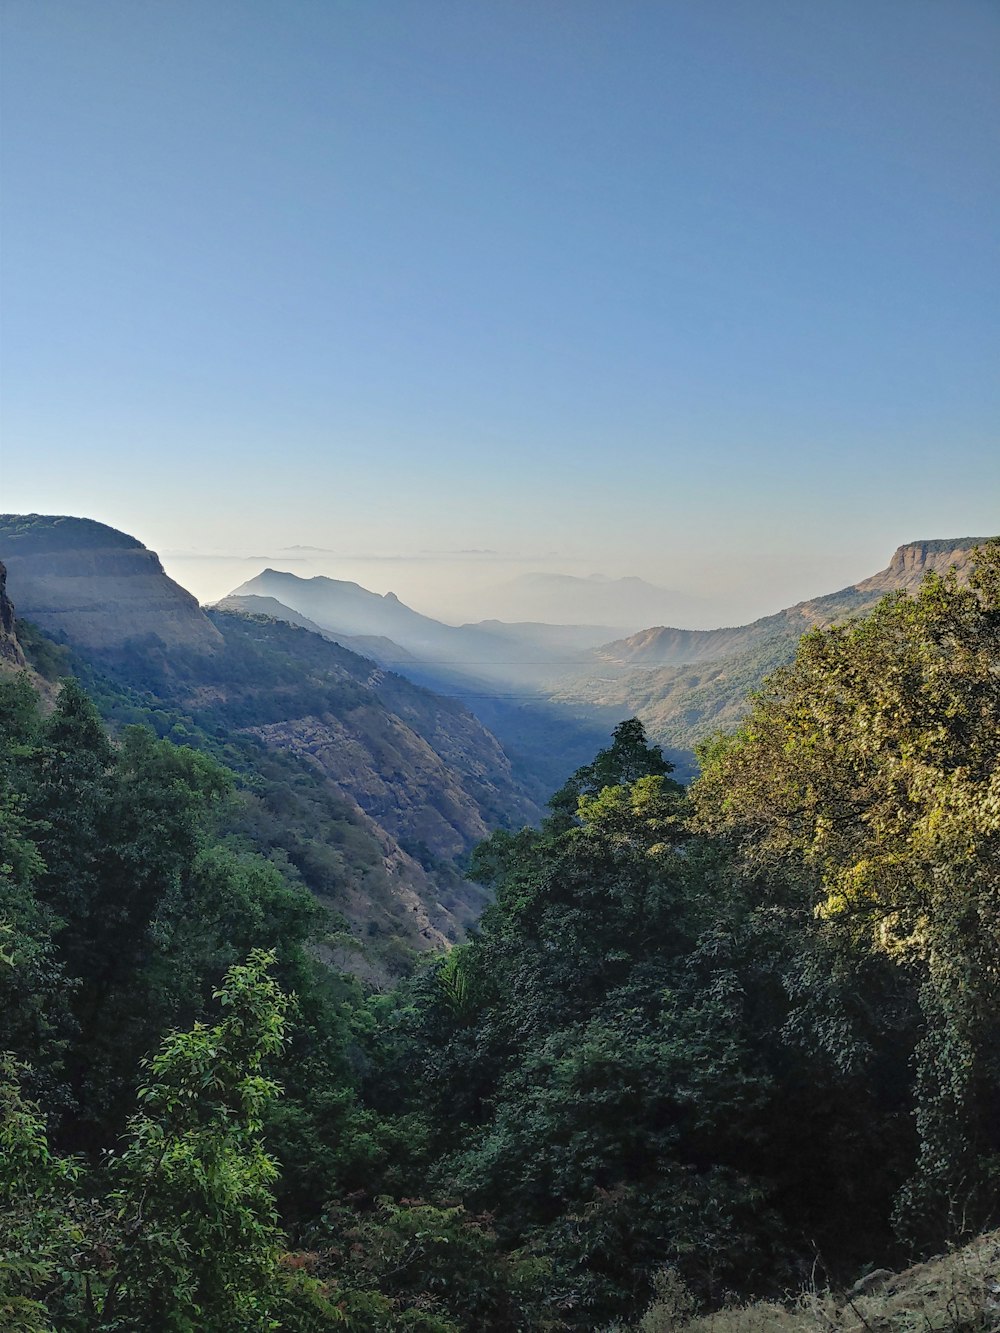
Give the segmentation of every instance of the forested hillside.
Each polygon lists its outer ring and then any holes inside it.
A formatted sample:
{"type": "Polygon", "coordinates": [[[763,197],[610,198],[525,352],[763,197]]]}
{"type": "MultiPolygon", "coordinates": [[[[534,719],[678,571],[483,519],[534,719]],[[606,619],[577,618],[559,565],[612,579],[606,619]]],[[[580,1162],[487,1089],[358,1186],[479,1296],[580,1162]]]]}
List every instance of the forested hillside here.
{"type": "Polygon", "coordinates": [[[351,583],[319,576],[307,579],[268,569],[218,602],[218,610],[265,611],[292,624],[305,624],[341,644],[375,659],[381,665],[434,692],[464,704],[500,739],[518,782],[532,799],[543,802],[553,786],[563,781],[568,770],[585,759],[608,732],[611,715],[588,704],[583,707],[552,701],[550,689],[565,672],[567,661],[587,657],[587,649],[601,640],[585,627],[572,625],[503,624],[487,621],[459,626],[445,624],[411,610],[391,594],[380,596],[351,583]]]}
{"type": "Polygon", "coordinates": [[[821,1328],[987,1330],[991,1279],[956,1288],[927,1279],[919,1302],[868,1304],[843,1295],[871,1267],[898,1267],[996,1222],[1000,1048],[1000,542],[977,556],[969,583],[930,574],[914,596],[890,594],[864,619],[806,635],[793,663],[771,675],[741,728],[704,746],[702,777],[685,792],[634,718],[556,793],[541,827],[496,831],[475,850],[474,874],[493,896],[476,934],[388,992],[370,993],[328,968],[316,950],[327,928],[314,898],[232,832],[233,777],[207,754],[134,727],[109,740],[93,703],[70,681],[46,714],[22,673],[0,681],[0,1048],[10,1051],[0,1067],[0,1323],[12,1329],[109,1331],[368,1330],[670,1329],[754,1296],[768,1303],[719,1327],[808,1327],[781,1303],[784,1293],[809,1285],[821,1328]]]}
{"type": "Polygon", "coordinates": [[[455,941],[480,912],[485,896],[462,872],[473,845],[499,824],[536,819],[538,810],[496,738],[458,702],[440,697],[313,632],[261,617],[218,612],[211,618],[163,573],[156,556],[133,538],[98,523],[68,517],[0,515],[0,554],[8,554],[21,642],[43,678],[71,673],[83,681],[113,729],[135,722],[214,756],[237,773],[242,800],[231,812],[229,834],[251,845],[332,909],[329,956],[370,978],[400,975],[417,954],[455,941]]]}

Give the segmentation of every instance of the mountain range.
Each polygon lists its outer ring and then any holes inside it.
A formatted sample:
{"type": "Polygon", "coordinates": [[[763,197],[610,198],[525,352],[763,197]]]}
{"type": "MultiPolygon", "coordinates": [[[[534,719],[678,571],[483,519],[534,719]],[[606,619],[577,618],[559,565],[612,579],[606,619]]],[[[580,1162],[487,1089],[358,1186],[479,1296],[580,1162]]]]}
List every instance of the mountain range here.
{"type": "Polygon", "coordinates": [[[59,674],[74,673],[86,683],[113,728],[137,720],[174,739],[210,750],[236,771],[243,790],[242,815],[234,817],[234,832],[298,877],[335,910],[344,926],[338,949],[367,953],[345,961],[378,977],[404,966],[406,956],[461,937],[483,906],[482,892],[463,877],[464,857],[490,829],[536,820],[546,795],[598,749],[623,717],[638,715],[686,779],[695,771],[690,748],[715,728],[733,726],[745,711],[745,697],[771,669],[791,659],[802,632],[865,612],[887,591],[913,591],[926,571],[955,567],[964,578],[977,538],[924,541],[902,545],[884,570],[845,589],[807,600],[749,624],[704,631],[658,626],[609,640],[607,625],[481,622],[452,627],[353,583],[266,569],[208,611],[164,573],[156,555],[133,537],[90,520],[38,515],[2,515],[0,530],[0,670],[30,668],[49,695],[59,674]]]}
{"type": "MultiPolygon", "coordinates": [[[[694,775],[693,747],[713,730],[735,725],[745,710],[745,699],[770,670],[791,660],[802,633],[865,612],[887,591],[913,591],[927,571],[956,567],[962,576],[979,537],[910,542],[899,547],[885,569],[848,587],[807,600],[745,625],[703,630],[658,626],[599,643],[602,627],[485,621],[454,627],[418,614],[390,594],[382,597],[338,580],[266,570],[239,588],[219,605],[252,609],[266,595],[269,613],[294,621],[307,614],[316,628],[435,689],[462,697],[501,738],[524,747],[535,770],[544,765],[544,755],[551,752],[546,730],[554,717],[580,728],[610,729],[626,715],[638,716],[674,761],[682,779],[694,775]],[[515,732],[530,703],[546,742],[533,750],[528,727],[515,732]]],[[[550,582],[570,576],[541,576],[550,582]]]]}
{"type": "Polygon", "coordinates": [[[204,747],[236,771],[244,790],[238,834],[305,883],[337,912],[354,944],[367,947],[375,976],[402,964],[407,954],[458,939],[482,907],[482,891],[465,880],[461,867],[470,848],[497,825],[535,820],[540,811],[511,773],[511,763],[496,738],[461,703],[438,696],[317,633],[273,618],[205,610],[163,573],[156,556],[133,538],[92,521],[34,515],[0,515],[0,556],[8,570],[0,659],[16,669],[24,654],[45,675],[75,674],[82,679],[113,727],[140,721],[177,741],[204,747]]]}
{"type": "Polygon", "coordinates": [[[491,617],[507,621],[560,622],[567,620],[589,626],[635,628],[676,618],[687,620],[702,609],[701,599],[653,584],[637,576],[614,578],[596,574],[585,577],[544,571],[532,571],[486,589],[482,593],[484,604],[489,605],[491,617]]]}
{"type": "Polygon", "coordinates": [[[400,648],[399,662],[411,662],[414,657],[428,666],[440,667],[446,679],[452,671],[476,680],[537,681],[557,677],[567,652],[587,649],[606,641],[613,631],[607,626],[519,623],[490,620],[453,626],[417,612],[390,593],[378,595],[356,584],[319,575],[307,579],[289,572],[267,569],[241,585],[216,605],[232,608],[249,606],[245,598],[270,598],[307,618],[322,631],[336,636],[338,641],[368,642],[380,650],[376,655],[388,665],[398,665],[393,655],[400,648]]]}
{"type": "Polygon", "coordinates": [[[313,629],[436,692],[465,704],[499,738],[527,795],[541,802],[605,742],[610,728],[598,709],[551,703],[552,692],[567,673],[589,664],[588,650],[606,639],[604,628],[570,625],[508,624],[491,620],[454,627],[415,611],[390,593],[380,597],[354,583],[321,576],[303,578],[291,572],[266,569],[216,604],[217,609],[270,614],[313,629]]]}

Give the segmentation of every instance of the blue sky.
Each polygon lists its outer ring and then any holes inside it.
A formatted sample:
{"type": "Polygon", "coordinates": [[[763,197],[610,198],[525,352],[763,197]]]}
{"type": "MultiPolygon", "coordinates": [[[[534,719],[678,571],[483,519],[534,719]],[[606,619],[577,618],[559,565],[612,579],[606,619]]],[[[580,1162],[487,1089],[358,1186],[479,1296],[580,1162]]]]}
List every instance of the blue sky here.
{"type": "Polygon", "coordinates": [[[82,513],[124,528],[165,553],[168,569],[204,597],[230,586],[222,556],[268,554],[300,542],[334,550],[323,568],[438,611],[520,568],[638,575],[753,615],[873,573],[902,540],[1000,531],[1000,9],[988,0],[475,0],[143,0],[7,0],[2,13],[1,498],[4,510],[82,513]]]}

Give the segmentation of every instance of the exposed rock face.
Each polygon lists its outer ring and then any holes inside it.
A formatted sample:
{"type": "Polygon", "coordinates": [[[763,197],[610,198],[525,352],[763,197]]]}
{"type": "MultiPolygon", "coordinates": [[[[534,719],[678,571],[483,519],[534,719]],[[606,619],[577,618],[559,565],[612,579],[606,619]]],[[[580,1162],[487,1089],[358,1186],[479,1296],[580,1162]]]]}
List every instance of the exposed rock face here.
{"type": "Polygon", "coordinates": [[[258,736],[268,747],[288,750],[311,759],[344,795],[351,797],[363,811],[394,836],[422,842],[436,855],[450,858],[460,855],[490,832],[476,803],[463,790],[458,773],[451,772],[429,745],[391,714],[377,708],[362,708],[343,719],[330,715],[301,717],[246,730],[258,736]]]}
{"type": "MultiPolygon", "coordinates": [[[[309,760],[339,791],[394,838],[423,845],[436,856],[450,859],[465,853],[504,817],[532,821],[540,812],[518,789],[509,760],[496,738],[460,704],[440,697],[305,628],[217,609],[210,613],[226,640],[226,656],[260,652],[270,674],[239,671],[216,689],[213,706],[245,732],[253,734],[269,748],[288,751],[309,760]],[[324,700],[316,693],[321,682],[328,691],[324,700]]],[[[189,703],[204,706],[206,699],[200,694],[189,703]]]]}
{"type": "Polygon", "coordinates": [[[14,625],[14,609],[6,594],[7,570],[0,562],[0,663],[8,667],[24,668],[25,664],[24,656],[16,636],[14,625]]]}
{"type": "Polygon", "coordinates": [[[879,595],[898,589],[915,590],[926,573],[933,571],[941,573],[954,566],[962,576],[969,568],[972,549],[987,539],[963,538],[912,542],[898,547],[886,569],[855,585],[856,590],[863,593],[875,593],[879,595]]]}
{"type": "Polygon", "coordinates": [[[199,607],[195,598],[166,575],[156,554],[131,537],[94,521],[67,517],[0,515],[0,555],[8,569],[10,590],[21,615],[49,633],[87,651],[112,652],[132,642],[160,642],[166,649],[200,653],[216,651],[222,638],[199,607]]]}

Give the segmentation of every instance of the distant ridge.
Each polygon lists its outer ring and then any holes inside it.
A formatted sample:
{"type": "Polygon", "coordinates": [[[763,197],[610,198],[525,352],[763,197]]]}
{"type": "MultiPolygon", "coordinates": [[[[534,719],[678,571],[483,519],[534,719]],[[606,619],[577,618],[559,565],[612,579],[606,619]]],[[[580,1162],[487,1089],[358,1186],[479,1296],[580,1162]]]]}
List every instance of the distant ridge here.
{"type": "Polygon", "coordinates": [[[266,569],[231,592],[219,605],[235,606],[250,597],[272,599],[313,624],[334,640],[371,651],[378,658],[399,666],[414,657],[443,672],[439,679],[443,685],[455,671],[472,680],[537,680],[540,671],[552,677],[551,661],[582,640],[590,647],[596,639],[583,627],[517,626],[486,622],[453,626],[414,611],[391,592],[381,595],[353,583],[319,575],[307,579],[289,572],[266,569]],[[384,654],[398,644],[403,653],[387,659],[384,654]]]}
{"type": "Polygon", "coordinates": [[[553,693],[553,699],[571,706],[606,710],[609,715],[638,715],[658,742],[669,747],[689,748],[715,730],[736,727],[746,710],[746,698],[774,668],[793,660],[801,634],[868,611],[884,594],[898,590],[914,593],[926,573],[956,569],[960,579],[968,577],[973,549],[989,539],[968,537],[914,541],[899,546],[885,569],[846,588],[802,602],[746,625],[709,630],[689,630],[664,626],[650,628],[593,650],[591,667],[566,680],[553,693]]]}
{"type": "Polygon", "coordinates": [[[902,589],[912,592],[930,570],[941,572],[954,566],[962,573],[968,566],[972,549],[988,539],[971,537],[917,541],[898,546],[886,569],[842,590],[810,599],[746,625],[709,630],[688,630],[664,626],[651,628],[599,647],[595,654],[599,660],[628,666],[691,663],[729,656],[786,628],[796,639],[808,629],[828,624],[865,608],[887,592],[902,589]]]}
{"type": "Polygon", "coordinates": [[[414,658],[400,645],[383,636],[369,635],[355,636],[344,634],[336,634],[323,628],[305,616],[270,596],[233,593],[213,604],[213,611],[233,611],[248,615],[265,616],[307,629],[336,642],[356,653],[373,659],[381,664],[400,665],[414,658]]]}
{"type": "Polygon", "coordinates": [[[702,605],[701,599],[650,583],[634,575],[616,578],[596,574],[585,577],[562,573],[535,571],[525,573],[482,593],[483,606],[489,608],[489,616],[509,622],[541,622],[553,625],[608,625],[620,627],[620,631],[676,616],[687,618],[702,605]]]}

